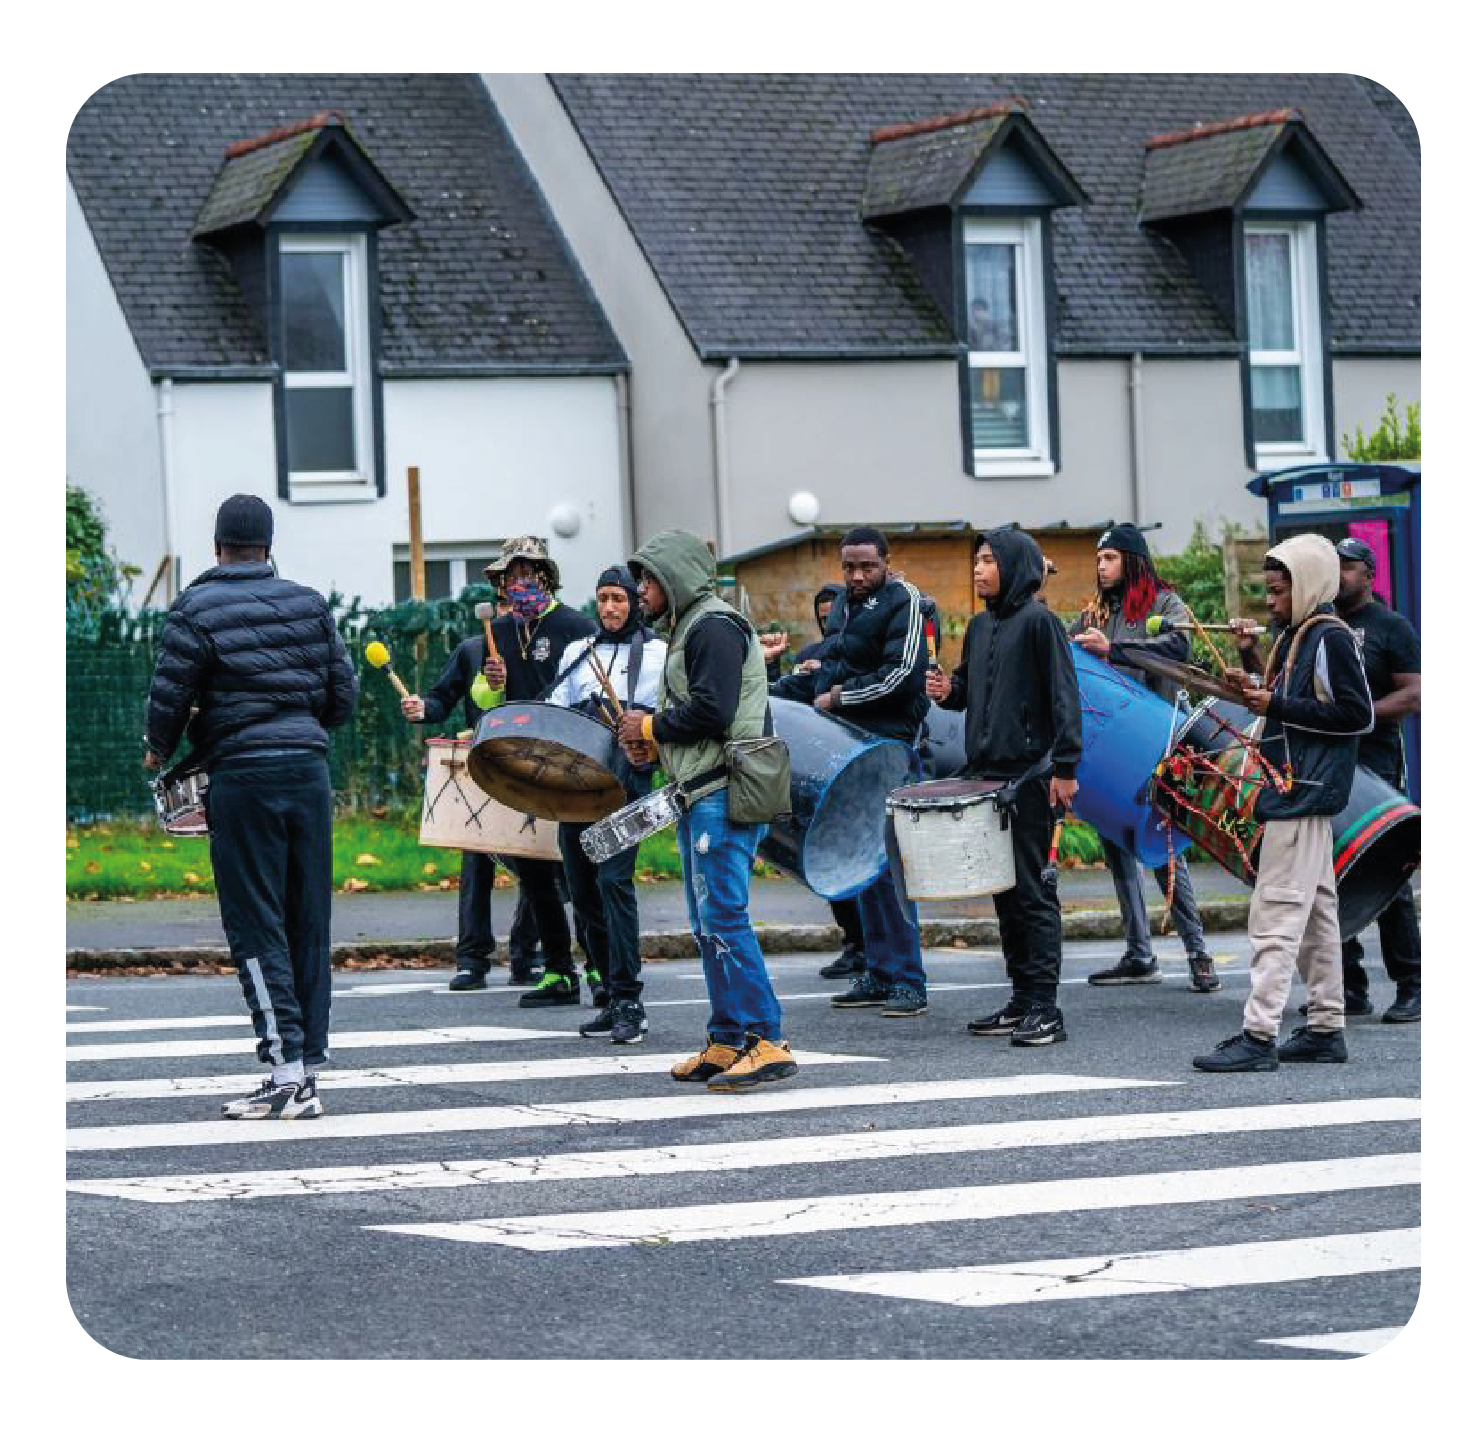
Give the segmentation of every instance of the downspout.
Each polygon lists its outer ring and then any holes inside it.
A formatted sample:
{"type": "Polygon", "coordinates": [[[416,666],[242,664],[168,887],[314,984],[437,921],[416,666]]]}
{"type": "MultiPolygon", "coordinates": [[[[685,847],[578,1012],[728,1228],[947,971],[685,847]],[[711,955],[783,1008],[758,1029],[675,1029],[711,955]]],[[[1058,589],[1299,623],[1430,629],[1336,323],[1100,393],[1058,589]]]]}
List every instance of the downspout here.
{"type": "Polygon", "coordinates": [[[179,561],[176,538],[176,519],[173,488],[173,380],[167,377],[161,380],[157,388],[157,428],[159,445],[166,569],[165,584],[165,598],[167,607],[179,593],[179,561]]]}
{"type": "Polygon", "coordinates": [[[731,550],[731,539],[729,515],[729,473],[727,455],[725,412],[725,391],[739,371],[739,359],[732,357],[725,368],[712,382],[710,400],[712,418],[713,462],[715,489],[717,557],[722,557],[731,550]]]}
{"type": "Polygon", "coordinates": [[[1130,448],[1132,502],[1132,520],[1135,525],[1141,525],[1146,511],[1146,491],[1144,416],[1143,399],[1143,354],[1139,351],[1132,354],[1129,362],[1130,448]]]}
{"type": "Polygon", "coordinates": [[[615,377],[619,432],[620,481],[623,489],[623,519],[625,526],[623,545],[626,552],[635,551],[638,545],[637,499],[634,482],[631,391],[628,374],[619,372],[615,377]]]}

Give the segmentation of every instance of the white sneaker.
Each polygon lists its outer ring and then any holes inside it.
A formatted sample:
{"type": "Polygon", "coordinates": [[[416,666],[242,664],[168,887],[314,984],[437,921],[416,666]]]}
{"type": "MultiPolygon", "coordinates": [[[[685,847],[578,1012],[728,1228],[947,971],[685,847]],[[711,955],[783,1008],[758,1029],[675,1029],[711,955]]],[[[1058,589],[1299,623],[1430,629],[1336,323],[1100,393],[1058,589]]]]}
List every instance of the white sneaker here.
{"type": "Polygon", "coordinates": [[[323,1114],[323,1106],[317,1094],[314,1078],[308,1075],[304,1081],[277,1085],[269,1075],[255,1093],[222,1104],[222,1116],[231,1119],[282,1119],[315,1118],[323,1114]]]}

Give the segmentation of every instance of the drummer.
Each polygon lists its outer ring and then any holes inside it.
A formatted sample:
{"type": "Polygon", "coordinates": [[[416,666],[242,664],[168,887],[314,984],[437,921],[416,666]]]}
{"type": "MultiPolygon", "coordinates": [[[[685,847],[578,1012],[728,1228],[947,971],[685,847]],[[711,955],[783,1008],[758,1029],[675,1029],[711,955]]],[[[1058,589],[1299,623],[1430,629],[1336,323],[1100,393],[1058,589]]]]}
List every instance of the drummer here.
{"type": "MultiPolygon", "coordinates": [[[[1189,623],[1189,611],[1171,587],[1159,575],[1142,532],[1133,524],[1116,524],[1098,538],[1096,557],[1097,590],[1070,626],[1071,641],[1088,653],[1108,663],[1116,670],[1169,698],[1159,679],[1125,662],[1124,655],[1130,643],[1143,652],[1178,662],[1189,661],[1189,638],[1176,626],[1189,623]],[[1149,638],[1146,625],[1150,617],[1160,617],[1168,630],[1149,638]]],[[[1111,967],[1089,975],[1089,986],[1158,983],[1162,978],[1152,946],[1141,868],[1135,857],[1113,842],[1103,840],[1105,861],[1113,880],[1127,943],[1126,953],[1111,967]]],[[[1153,869],[1159,888],[1169,896],[1173,921],[1185,947],[1190,969],[1190,989],[1203,994],[1219,990],[1220,982],[1205,944],[1203,926],[1185,859],[1180,854],[1169,864],[1153,869]]]]}
{"type": "Polygon", "coordinates": [[[753,626],[715,593],[715,558],[696,535],[672,529],[650,539],[629,563],[646,613],[670,635],[657,712],[651,715],[629,710],[621,723],[621,741],[631,761],[647,760],[655,748],[666,770],[693,798],[677,829],[691,923],[706,978],[710,1009],[705,1049],[672,1067],[672,1078],[722,1092],[744,1092],[797,1074],[797,1064],[782,1034],[781,1013],[749,915],[748,895],[753,859],[765,827],[733,822],[729,815],[730,776],[725,761],[727,741],[763,736],[768,720],[765,660],[753,626]]]}
{"type": "Polygon", "coordinates": [[[963,660],[951,677],[935,667],[927,676],[927,695],[950,710],[966,709],[965,739],[970,777],[1019,782],[1012,827],[1016,883],[1011,890],[993,896],[1004,957],[1012,985],[1012,998],[1001,1008],[968,1024],[974,1035],[1007,1035],[1015,1046],[1042,1046],[1066,1040],[1064,1019],[1056,1004],[1061,964],[1061,913],[1054,882],[1047,878],[1054,808],[1069,809],[1077,788],[1075,772],[1081,756],[1081,710],[1070,644],[1059,619],[1033,597],[1044,577],[1043,557],[1035,541],[1019,529],[1000,527],[977,537],[973,575],[974,591],[988,609],[971,619],[964,637],[963,660]]]}
{"type": "MultiPolygon", "coordinates": [[[[637,845],[595,866],[581,846],[580,837],[591,823],[561,822],[558,839],[574,909],[582,924],[583,940],[609,994],[608,1004],[578,1030],[589,1039],[608,1035],[615,1044],[640,1044],[649,1025],[643,1006],[637,898],[634,885],[637,845]]],[[[654,712],[667,646],[646,627],[637,587],[626,565],[606,569],[597,579],[596,602],[600,630],[596,636],[572,641],[562,653],[559,678],[546,700],[613,724],[619,719],[612,698],[626,711],[654,712]]],[[[620,755],[620,774],[628,801],[637,800],[652,789],[653,764],[633,764],[620,755]]]]}
{"type": "Polygon", "coordinates": [[[1242,1031],[1193,1061],[1195,1068],[1212,1072],[1275,1071],[1280,1063],[1341,1063],[1347,1061],[1338,915],[1331,818],[1344,809],[1355,776],[1359,738],[1373,728],[1373,707],[1354,635],[1333,609],[1340,578],[1339,556],[1328,538],[1305,532],[1270,548],[1264,566],[1267,609],[1279,634],[1255,687],[1241,669],[1227,668],[1227,677],[1249,710],[1265,718],[1259,748],[1269,772],[1255,803],[1254,817],[1265,825],[1247,926],[1252,946],[1251,990],[1245,1007],[1242,1031]],[[1308,990],[1308,1020],[1280,1048],[1276,1043],[1295,968],[1308,990]]]}
{"type": "MultiPolygon", "coordinates": [[[[773,696],[806,703],[876,734],[913,745],[929,707],[925,684],[930,654],[924,636],[920,593],[904,579],[888,580],[889,544],[877,528],[859,527],[846,534],[839,549],[845,592],[842,610],[833,616],[816,665],[796,669],[771,687],[773,696]]],[[[898,892],[889,869],[857,898],[864,943],[865,970],[830,1004],[839,1009],[879,1007],[882,1016],[909,1017],[926,1013],[926,984],[915,905],[898,892]]]]}

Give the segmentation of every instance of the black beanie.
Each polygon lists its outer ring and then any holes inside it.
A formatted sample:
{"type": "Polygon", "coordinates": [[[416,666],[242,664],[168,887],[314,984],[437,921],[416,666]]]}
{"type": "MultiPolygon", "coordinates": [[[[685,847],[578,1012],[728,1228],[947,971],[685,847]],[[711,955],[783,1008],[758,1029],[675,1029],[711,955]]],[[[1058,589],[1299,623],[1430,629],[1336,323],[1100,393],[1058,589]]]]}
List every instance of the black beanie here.
{"type": "Polygon", "coordinates": [[[1143,534],[1135,525],[1128,523],[1120,523],[1113,526],[1101,535],[1097,543],[1098,549],[1110,549],[1142,557],[1151,560],[1151,555],[1143,534]]]}
{"type": "Polygon", "coordinates": [[[262,499],[254,495],[237,494],[224,501],[218,509],[214,537],[217,544],[239,547],[259,546],[270,550],[273,538],[274,523],[272,510],[262,499]]]}
{"type": "Polygon", "coordinates": [[[639,598],[637,583],[626,564],[621,564],[607,568],[598,576],[594,591],[607,587],[620,587],[627,593],[629,602],[629,614],[622,629],[616,633],[604,633],[604,640],[626,637],[645,624],[645,614],[639,598]]]}

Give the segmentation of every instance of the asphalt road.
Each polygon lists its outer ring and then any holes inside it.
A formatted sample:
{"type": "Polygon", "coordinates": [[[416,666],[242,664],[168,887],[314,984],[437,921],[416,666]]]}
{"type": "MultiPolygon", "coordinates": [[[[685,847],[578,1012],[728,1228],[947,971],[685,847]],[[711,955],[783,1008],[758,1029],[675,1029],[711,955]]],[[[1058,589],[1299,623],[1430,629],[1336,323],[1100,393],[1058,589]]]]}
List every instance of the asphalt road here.
{"type": "MultiPolygon", "coordinates": [[[[218,1118],[219,1100],[256,1084],[256,1065],[236,1049],[250,1033],[234,979],[194,976],[68,980],[68,1290],[79,1322],[106,1349],[137,1358],[1347,1358],[1381,1345],[1411,1316],[1418,1294],[1420,1027],[1351,1022],[1350,1063],[1223,1078],[1193,1071],[1189,1059],[1238,1029],[1246,987],[1244,937],[1212,938],[1225,989],[1210,997],[1188,992],[1177,948],[1161,941],[1167,975],[1162,986],[1090,989],[1083,978],[1119,953],[1113,944],[1068,945],[1062,1003],[1072,1038],[1039,1051],[967,1036],[964,1023],[1005,998],[1002,960],[984,951],[930,951],[931,1011],[916,1021],[830,1010],[816,955],[771,961],[795,1049],[837,1057],[763,1093],[725,1098],[671,1082],[663,1068],[699,1046],[706,1008],[698,964],[681,960],[648,967],[649,1040],[627,1049],[571,1036],[589,1010],[521,1011],[511,987],[454,997],[427,971],[338,975],[326,1118],[309,1123],[240,1126],[218,1118]]],[[[1377,1010],[1391,989],[1374,971],[1377,1010]]]]}

